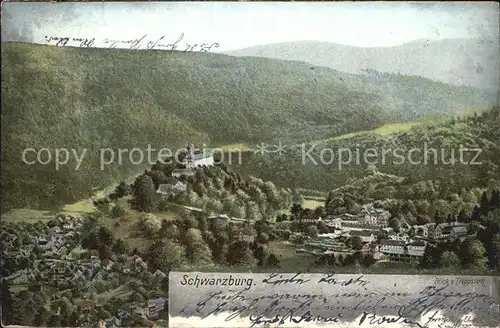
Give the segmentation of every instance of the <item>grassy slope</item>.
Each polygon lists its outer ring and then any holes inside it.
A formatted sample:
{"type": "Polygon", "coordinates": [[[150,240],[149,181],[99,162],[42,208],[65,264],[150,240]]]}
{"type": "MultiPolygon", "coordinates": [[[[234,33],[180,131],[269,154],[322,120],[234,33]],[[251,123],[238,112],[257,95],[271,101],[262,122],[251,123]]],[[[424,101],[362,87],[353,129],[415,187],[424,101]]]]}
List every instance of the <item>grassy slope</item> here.
{"type": "Polygon", "coordinates": [[[2,46],[2,199],[2,210],[11,207],[23,207],[52,209],[91,195],[96,187],[101,188],[143,170],[146,165],[132,165],[126,161],[99,170],[99,150],[108,147],[113,149],[139,147],[145,150],[149,143],[153,148],[171,147],[175,149],[189,140],[198,143],[256,143],[278,137],[293,140],[315,140],[357,131],[371,129],[396,119],[413,118],[434,111],[447,112],[451,108],[460,108],[479,103],[490,103],[491,95],[468,88],[461,88],[413,78],[382,82],[325,68],[315,68],[305,63],[257,58],[237,58],[219,54],[146,51],[137,52],[108,49],[83,49],[9,43],[2,46]],[[70,160],[69,165],[57,171],[50,165],[20,165],[20,155],[26,147],[52,149],[62,147],[88,151],[80,170],[74,171],[76,161],[70,160]]]}

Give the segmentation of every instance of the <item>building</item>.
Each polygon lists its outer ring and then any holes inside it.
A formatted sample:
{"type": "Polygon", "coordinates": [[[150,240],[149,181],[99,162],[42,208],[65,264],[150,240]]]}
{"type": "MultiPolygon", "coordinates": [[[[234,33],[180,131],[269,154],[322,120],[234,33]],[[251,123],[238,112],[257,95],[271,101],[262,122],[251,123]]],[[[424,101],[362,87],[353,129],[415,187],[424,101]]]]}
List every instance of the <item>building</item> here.
{"type": "Polygon", "coordinates": [[[447,226],[442,229],[441,233],[441,237],[443,238],[456,239],[467,235],[468,230],[466,226],[460,225],[456,225],[454,226],[447,226]]]}
{"type": "Polygon", "coordinates": [[[384,228],[388,226],[388,221],[391,216],[388,211],[382,209],[378,209],[374,208],[372,204],[369,204],[364,206],[362,210],[360,219],[364,224],[376,227],[384,228]]]}
{"type": "Polygon", "coordinates": [[[384,257],[391,261],[400,262],[407,262],[420,259],[424,256],[425,249],[426,247],[426,243],[422,241],[415,241],[411,243],[407,244],[403,241],[395,240],[385,239],[380,241],[379,246],[378,244],[374,251],[384,255],[384,257]]]}
{"type": "Polygon", "coordinates": [[[429,226],[428,237],[434,239],[440,239],[447,238],[454,239],[462,237],[467,235],[468,230],[466,224],[462,223],[455,222],[453,223],[449,223],[433,224],[429,226]]]}
{"type": "Polygon", "coordinates": [[[423,257],[424,255],[425,249],[426,247],[426,243],[422,241],[415,241],[407,245],[407,252],[410,257],[419,258],[423,257]]]}
{"type": "Polygon", "coordinates": [[[323,220],[328,227],[336,229],[341,229],[342,227],[342,222],[343,222],[342,218],[339,217],[335,218],[331,217],[327,217],[327,218],[323,220]]]}
{"type": "Polygon", "coordinates": [[[194,176],[195,173],[193,169],[189,169],[185,168],[187,169],[176,169],[172,171],[172,177],[179,178],[183,176],[186,177],[194,176]]]}
{"type": "Polygon", "coordinates": [[[186,169],[193,169],[199,166],[214,166],[214,157],[212,152],[207,150],[199,149],[194,149],[194,145],[190,144],[186,147],[187,153],[182,164],[184,164],[186,169]]]}
{"type": "Polygon", "coordinates": [[[148,312],[148,318],[157,318],[159,314],[164,308],[165,303],[169,300],[165,298],[159,298],[157,299],[149,300],[147,304],[148,312]]]}
{"type": "Polygon", "coordinates": [[[375,252],[379,252],[383,254],[389,259],[393,261],[406,261],[406,250],[405,243],[401,241],[386,239],[380,241],[379,245],[375,248],[375,252]]]}
{"type": "Polygon", "coordinates": [[[364,230],[359,231],[355,230],[351,230],[349,233],[349,237],[360,237],[361,241],[364,243],[371,243],[376,240],[376,237],[372,231],[364,230]]]}
{"type": "Polygon", "coordinates": [[[159,185],[157,192],[160,195],[167,196],[174,195],[179,193],[184,192],[187,190],[187,184],[182,182],[177,179],[173,178],[169,178],[165,183],[159,185]]]}

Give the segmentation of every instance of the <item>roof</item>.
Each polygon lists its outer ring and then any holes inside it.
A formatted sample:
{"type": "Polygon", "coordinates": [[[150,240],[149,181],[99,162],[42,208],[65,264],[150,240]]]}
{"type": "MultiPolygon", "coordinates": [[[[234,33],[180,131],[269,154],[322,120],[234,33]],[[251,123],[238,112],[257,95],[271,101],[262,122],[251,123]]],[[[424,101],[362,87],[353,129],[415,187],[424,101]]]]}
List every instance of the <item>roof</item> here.
{"type": "Polygon", "coordinates": [[[364,230],[360,231],[356,231],[352,230],[348,233],[352,236],[361,236],[368,237],[373,235],[373,232],[371,231],[364,230]]]}
{"type": "Polygon", "coordinates": [[[446,226],[448,227],[444,227],[442,231],[444,233],[451,233],[452,231],[455,233],[465,233],[469,230],[466,229],[468,228],[464,226],[446,226]]]}
{"type": "Polygon", "coordinates": [[[170,178],[167,178],[164,184],[168,184],[173,185],[177,184],[180,181],[177,179],[172,177],[168,177],[170,178]]]}
{"type": "Polygon", "coordinates": [[[402,241],[386,239],[380,241],[380,245],[395,246],[405,246],[405,243],[402,241]]]}
{"type": "Polygon", "coordinates": [[[407,246],[426,246],[426,243],[422,241],[414,241],[407,246]]]}
{"type": "Polygon", "coordinates": [[[194,171],[191,169],[174,169],[172,172],[172,174],[176,174],[174,173],[181,174],[190,174],[190,175],[194,174],[194,171]]]}
{"type": "Polygon", "coordinates": [[[165,303],[168,299],[162,297],[160,298],[149,300],[148,299],[148,303],[149,305],[156,304],[154,305],[161,304],[165,303]]]}
{"type": "Polygon", "coordinates": [[[193,156],[193,160],[201,160],[201,159],[213,157],[213,153],[211,152],[204,151],[203,153],[195,153],[193,156]]]}

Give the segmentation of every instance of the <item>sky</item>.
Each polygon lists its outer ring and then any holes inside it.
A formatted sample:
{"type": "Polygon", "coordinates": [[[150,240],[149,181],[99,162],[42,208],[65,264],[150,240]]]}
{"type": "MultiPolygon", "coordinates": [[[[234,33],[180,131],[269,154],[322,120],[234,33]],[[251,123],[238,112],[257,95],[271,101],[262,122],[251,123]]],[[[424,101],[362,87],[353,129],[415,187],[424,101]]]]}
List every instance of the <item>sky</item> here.
{"type": "MultiPolygon", "coordinates": [[[[139,39],[145,35],[137,47],[144,47],[164,36],[158,45],[173,43],[183,34],[180,44],[219,44],[208,49],[217,52],[238,49],[263,44],[304,40],[313,40],[365,47],[394,46],[420,39],[437,40],[451,38],[476,38],[499,39],[499,6],[494,2],[388,3],[352,2],[327,3],[323,2],[297,3],[244,2],[162,3],[151,2],[39,3],[10,3],[2,2],[2,41],[19,41],[45,44],[58,42],[53,40],[48,43],[46,37],[95,38],[91,46],[108,47],[114,43],[109,41],[139,39]]],[[[115,47],[129,47],[130,44],[115,43],[115,47]]]]}

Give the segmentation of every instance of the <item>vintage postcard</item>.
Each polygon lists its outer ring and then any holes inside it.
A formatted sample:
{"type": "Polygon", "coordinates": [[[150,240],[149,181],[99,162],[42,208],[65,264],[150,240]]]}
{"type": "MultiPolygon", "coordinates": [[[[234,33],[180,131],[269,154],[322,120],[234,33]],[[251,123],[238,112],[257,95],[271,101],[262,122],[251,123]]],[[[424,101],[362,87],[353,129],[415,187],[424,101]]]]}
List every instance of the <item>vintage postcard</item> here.
{"type": "Polygon", "coordinates": [[[499,6],[496,2],[426,3],[384,2],[2,2],[1,29],[2,94],[1,99],[1,325],[20,327],[333,327],[492,328],[500,325],[500,209],[499,6]]]}

